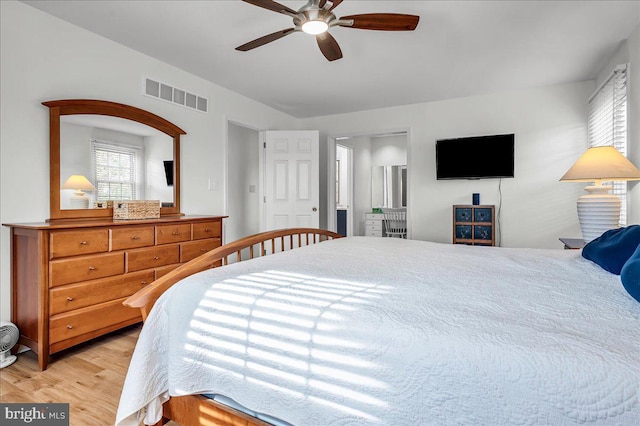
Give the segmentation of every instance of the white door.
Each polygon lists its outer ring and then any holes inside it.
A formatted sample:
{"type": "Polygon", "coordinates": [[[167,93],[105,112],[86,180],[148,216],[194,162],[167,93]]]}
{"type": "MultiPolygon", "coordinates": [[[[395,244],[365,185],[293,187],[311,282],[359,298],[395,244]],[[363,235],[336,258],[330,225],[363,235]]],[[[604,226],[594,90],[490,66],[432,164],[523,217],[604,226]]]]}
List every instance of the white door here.
{"type": "Polygon", "coordinates": [[[319,227],[319,131],[266,131],[263,136],[264,146],[264,212],[263,231],[277,229],[297,227],[319,227]]]}

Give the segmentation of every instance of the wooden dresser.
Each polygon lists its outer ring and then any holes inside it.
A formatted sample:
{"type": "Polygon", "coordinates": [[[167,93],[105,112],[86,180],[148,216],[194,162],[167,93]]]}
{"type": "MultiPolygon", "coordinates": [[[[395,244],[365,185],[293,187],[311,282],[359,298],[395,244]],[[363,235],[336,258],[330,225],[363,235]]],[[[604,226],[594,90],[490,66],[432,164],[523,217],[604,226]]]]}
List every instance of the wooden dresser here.
{"type": "Polygon", "coordinates": [[[6,224],[11,230],[12,321],[18,326],[21,334],[20,343],[32,349],[38,356],[40,368],[46,370],[50,355],[96,337],[141,321],[140,311],[122,305],[123,300],[157,278],[205,252],[220,246],[222,242],[222,216],[177,216],[150,220],[115,221],[111,220],[70,221],[55,223],[6,224]]]}

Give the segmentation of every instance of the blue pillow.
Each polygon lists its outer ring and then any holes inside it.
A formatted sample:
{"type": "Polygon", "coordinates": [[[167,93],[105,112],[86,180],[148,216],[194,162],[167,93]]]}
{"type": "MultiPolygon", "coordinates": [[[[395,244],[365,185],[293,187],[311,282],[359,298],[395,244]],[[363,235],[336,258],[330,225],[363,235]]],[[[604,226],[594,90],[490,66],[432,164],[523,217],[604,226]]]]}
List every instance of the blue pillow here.
{"type": "Polygon", "coordinates": [[[638,301],[640,302],[640,244],[633,254],[623,267],[621,273],[621,279],[624,287],[628,293],[638,301]]]}
{"type": "Polygon", "coordinates": [[[619,276],[622,268],[640,244],[640,225],[630,225],[630,226],[614,229],[605,232],[599,237],[590,242],[583,248],[582,253],[583,257],[594,262],[604,269],[619,276]]]}

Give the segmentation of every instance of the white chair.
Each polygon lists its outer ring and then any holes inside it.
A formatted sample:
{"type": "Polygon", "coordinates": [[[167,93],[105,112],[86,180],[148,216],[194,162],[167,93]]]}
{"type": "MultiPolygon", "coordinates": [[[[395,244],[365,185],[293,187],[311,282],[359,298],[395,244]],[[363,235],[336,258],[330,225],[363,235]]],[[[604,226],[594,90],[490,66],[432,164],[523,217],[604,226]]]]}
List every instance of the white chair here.
{"type": "Polygon", "coordinates": [[[402,209],[400,210],[384,210],[383,212],[384,216],[383,220],[385,229],[385,236],[390,237],[407,238],[406,209],[402,209]]]}

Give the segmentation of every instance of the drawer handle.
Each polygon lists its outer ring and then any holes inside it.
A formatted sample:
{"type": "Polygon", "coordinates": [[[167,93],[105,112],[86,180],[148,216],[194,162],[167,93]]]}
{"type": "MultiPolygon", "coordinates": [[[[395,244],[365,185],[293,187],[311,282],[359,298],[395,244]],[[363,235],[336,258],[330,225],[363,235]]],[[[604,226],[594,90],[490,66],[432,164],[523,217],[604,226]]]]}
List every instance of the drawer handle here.
{"type": "Polygon", "coordinates": [[[131,239],[133,240],[137,240],[140,238],[137,236],[132,236],[131,239]]]}
{"type": "Polygon", "coordinates": [[[81,240],[80,245],[87,245],[87,241],[82,241],[81,240]]]}
{"type": "Polygon", "coordinates": [[[205,232],[210,232],[210,229],[209,228],[205,228],[204,231],[205,232]]]}
{"type": "Polygon", "coordinates": [[[69,329],[73,329],[73,326],[71,325],[67,325],[66,328],[69,329]]]}
{"type": "Polygon", "coordinates": [[[88,271],[92,271],[96,270],[96,268],[92,266],[91,265],[88,269],[90,270],[88,271]]]}
{"type": "Polygon", "coordinates": [[[154,259],[155,260],[159,260],[160,258],[158,256],[154,256],[153,260],[154,259]]]}
{"type": "Polygon", "coordinates": [[[146,285],[147,284],[146,280],[142,280],[141,283],[142,285],[146,285]]]}
{"type": "Polygon", "coordinates": [[[202,252],[206,252],[206,249],[205,248],[201,248],[200,251],[202,252]]]}
{"type": "Polygon", "coordinates": [[[67,297],[66,300],[68,301],[72,301],[75,299],[72,297],[67,297]]]}
{"type": "Polygon", "coordinates": [[[174,231],[173,233],[172,231],[172,235],[176,236],[180,234],[179,233],[178,231],[174,231]]]}

